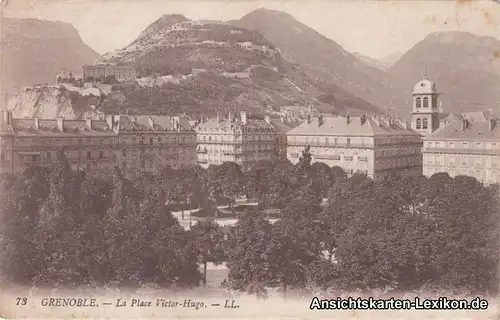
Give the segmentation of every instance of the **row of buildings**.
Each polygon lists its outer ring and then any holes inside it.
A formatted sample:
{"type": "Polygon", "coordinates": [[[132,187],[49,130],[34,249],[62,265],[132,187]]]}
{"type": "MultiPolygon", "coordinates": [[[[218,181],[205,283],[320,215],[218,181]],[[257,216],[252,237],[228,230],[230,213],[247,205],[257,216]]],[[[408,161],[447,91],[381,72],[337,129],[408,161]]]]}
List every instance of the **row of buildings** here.
{"type": "Polygon", "coordinates": [[[58,150],[63,146],[73,168],[87,170],[110,170],[117,165],[127,174],[157,170],[167,166],[178,168],[196,163],[204,167],[229,161],[238,163],[244,167],[261,160],[289,159],[293,163],[297,163],[303,150],[309,146],[313,162],[323,162],[329,165],[342,167],[347,173],[362,172],[375,179],[390,171],[408,174],[423,174],[430,176],[438,172],[446,172],[452,175],[470,175],[487,184],[500,182],[500,128],[496,120],[484,113],[443,114],[438,107],[438,94],[433,83],[425,79],[415,85],[413,93],[413,109],[411,121],[383,117],[318,115],[314,118],[310,116],[301,124],[293,125],[284,120],[267,117],[257,119],[244,112],[193,121],[185,117],[108,115],[104,120],[14,119],[10,112],[4,112],[0,128],[0,168],[2,172],[18,173],[33,165],[47,165],[54,161],[58,150]]]}

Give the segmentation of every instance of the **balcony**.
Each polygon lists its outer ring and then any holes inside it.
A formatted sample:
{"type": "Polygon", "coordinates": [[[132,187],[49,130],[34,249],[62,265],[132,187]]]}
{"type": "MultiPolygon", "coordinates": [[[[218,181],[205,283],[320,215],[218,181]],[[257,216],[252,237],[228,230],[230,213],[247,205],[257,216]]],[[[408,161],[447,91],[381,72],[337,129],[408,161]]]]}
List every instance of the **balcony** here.
{"type": "Polygon", "coordinates": [[[491,149],[477,148],[434,148],[424,147],[423,150],[424,153],[432,153],[455,154],[464,154],[485,155],[500,155],[500,150],[491,149]]]}
{"type": "Polygon", "coordinates": [[[308,146],[313,147],[317,147],[338,148],[362,148],[364,149],[369,148],[373,148],[373,144],[363,143],[349,143],[351,144],[343,143],[338,143],[314,142],[288,142],[288,146],[299,146],[304,147],[308,146]]]}
{"type": "Polygon", "coordinates": [[[244,152],[240,150],[237,150],[233,151],[226,151],[225,150],[224,155],[242,155],[243,153],[244,152]]]}
{"type": "Polygon", "coordinates": [[[241,144],[244,142],[240,141],[227,141],[205,140],[197,140],[196,143],[199,144],[225,144],[223,145],[232,144],[241,144]]]}
{"type": "Polygon", "coordinates": [[[314,159],[325,160],[329,160],[340,161],[340,156],[330,155],[313,155],[314,159]]]}

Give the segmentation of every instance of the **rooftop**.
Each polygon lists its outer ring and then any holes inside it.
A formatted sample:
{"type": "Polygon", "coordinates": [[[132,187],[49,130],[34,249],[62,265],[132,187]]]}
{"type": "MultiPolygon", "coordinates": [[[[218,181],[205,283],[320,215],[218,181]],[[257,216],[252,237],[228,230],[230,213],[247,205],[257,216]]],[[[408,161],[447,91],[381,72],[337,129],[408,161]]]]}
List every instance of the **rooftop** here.
{"type": "Polygon", "coordinates": [[[329,115],[322,116],[311,120],[309,123],[306,121],[297,127],[289,131],[286,135],[321,135],[328,136],[332,135],[347,136],[374,136],[397,135],[407,135],[418,136],[418,133],[413,130],[403,121],[379,117],[369,118],[365,116],[357,117],[345,117],[329,115]]]}
{"type": "Polygon", "coordinates": [[[0,117],[0,128],[2,133],[14,133],[19,136],[31,136],[35,135],[44,136],[51,136],[55,135],[64,136],[94,136],[99,135],[106,136],[115,135],[112,129],[119,125],[119,131],[178,131],[193,131],[193,128],[186,117],[181,117],[145,115],[139,116],[117,115],[109,115],[103,120],[91,120],[43,119],[34,118],[26,119],[12,118],[9,126],[4,117],[0,117]]]}
{"type": "Polygon", "coordinates": [[[425,140],[434,140],[438,139],[455,140],[500,140],[500,120],[491,118],[489,114],[485,112],[467,112],[460,115],[453,116],[453,119],[447,124],[426,137],[425,140]]]}

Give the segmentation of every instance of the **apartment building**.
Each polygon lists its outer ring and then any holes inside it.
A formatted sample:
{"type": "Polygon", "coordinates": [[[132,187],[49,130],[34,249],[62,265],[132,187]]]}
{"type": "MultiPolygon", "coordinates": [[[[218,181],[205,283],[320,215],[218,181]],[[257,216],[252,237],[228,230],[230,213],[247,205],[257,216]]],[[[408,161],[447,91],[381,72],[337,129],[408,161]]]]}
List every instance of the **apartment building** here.
{"type": "Polygon", "coordinates": [[[13,173],[20,173],[29,167],[35,165],[50,165],[55,159],[58,151],[63,147],[73,169],[110,171],[115,166],[119,166],[125,174],[133,174],[143,171],[153,171],[168,166],[176,168],[196,163],[196,133],[185,117],[108,115],[102,120],[29,119],[18,119],[12,118],[12,112],[4,112],[0,125],[0,172],[13,173]]]}
{"type": "Polygon", "coordinates": [[[409,124],[399,119],[363,116],[359,117],[326,115],[321,115],[315,119],[309,118],[303,123],[287,133],[287,158],[294,164],[298,163],[302,151],[309,146],[313,162],[323,162],[330,166],[338,166],[342,168],[349,174],[360,172],[375,179],[390,171],[409,174],[421,174],[422,167],[421,148],[421,139],[419,134],[411,128],[409,124]]]}
{"type": "Polygon", "coordinates": [[[261,160],[276,160],[281,156],[283,159],[285,132],[290,128],[283,122],[281,126],[276,127],[272,124],[272,120],[268,117],[261,119],[250,117],[247,112],[241,112],[239,119],[231,111],[224,120],[219,114],[214,118],[210,118],[203,121],[195,128],[197,136],[197,148],[198,162],[201,166],[206,168],[211,165],[216,165],[226,162],[234,162],[240,165],[245,169],[249,165],[261,160]]]}
{"type": "Polygon", "coordinates": [[[497,119],[490,117],[487,113],[481,112],[470,112],[450,117],[445,125],[431,134],[423,138],[424,143],[423,148],[423,173],[427,176],[431,176],[435,173],[442,172],[446,172],[452,177],[459,175],[465,175],[474,177],[479,181],[486,184],[500,183],[500,127],[497,119]]]}

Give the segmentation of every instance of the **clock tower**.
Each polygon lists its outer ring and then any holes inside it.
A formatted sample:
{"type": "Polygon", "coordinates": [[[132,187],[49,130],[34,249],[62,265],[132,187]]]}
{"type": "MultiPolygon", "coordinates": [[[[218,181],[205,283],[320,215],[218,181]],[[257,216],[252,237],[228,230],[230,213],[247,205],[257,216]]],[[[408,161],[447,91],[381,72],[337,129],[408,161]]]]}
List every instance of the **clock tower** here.
{"type": "Polygon", "coordinates": [[[413,106],[412,115],[412,128],[416,131],[425,136],[435,131],[439,126],[439,118],[438,99],[439,93],[436,91],[434,82],[429,81],[426,76],[425,78],[414,85],[412,104],[413,106]]]}

